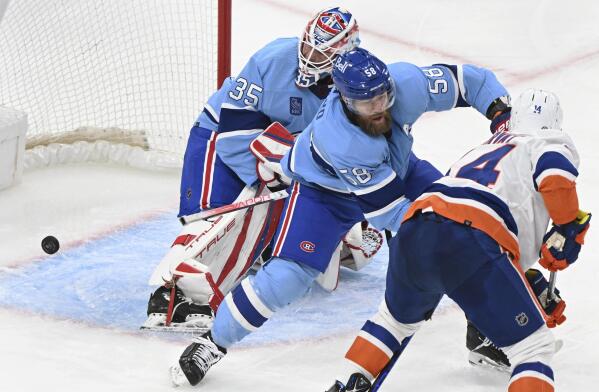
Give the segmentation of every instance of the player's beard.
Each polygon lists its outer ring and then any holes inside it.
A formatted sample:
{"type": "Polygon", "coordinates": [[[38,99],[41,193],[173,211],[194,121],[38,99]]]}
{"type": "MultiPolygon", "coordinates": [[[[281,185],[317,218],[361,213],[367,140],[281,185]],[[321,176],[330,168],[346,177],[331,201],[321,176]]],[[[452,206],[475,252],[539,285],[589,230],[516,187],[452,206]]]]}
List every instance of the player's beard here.
{"type": "Polygon", "coordinates": [[[389,110],[386,110],[385,112],[372,116],[363,116],[355,115],[355,121],[362,130],[369,135],[373,136],[377,136],[382,135],[390,131],[391,127],[392,119],[389,110]]]}

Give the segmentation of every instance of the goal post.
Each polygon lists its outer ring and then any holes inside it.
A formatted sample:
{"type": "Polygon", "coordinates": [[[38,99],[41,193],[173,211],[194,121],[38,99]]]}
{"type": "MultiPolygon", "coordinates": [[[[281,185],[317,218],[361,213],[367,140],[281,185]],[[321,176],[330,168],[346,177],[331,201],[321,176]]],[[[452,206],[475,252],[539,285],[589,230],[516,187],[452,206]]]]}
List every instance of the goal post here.
{"type": "Polygon", "coordinates": [[[231,49],[231,0],[10,0],[0,24],[0,105],[27,113],[29,128],[27,134],[29,155],[25,159],[25,167],[98,159],[102,161],[116,157],[119,162],[142,167],[180,167],[189,131],[206,100],[230,73],[231,49]]]}
{"type": "Polygon", "coordinates": [[[219,0],[218,3],[218,60],[217,87],[220,87],[225,79],[230,76],[231,70],[231,41],[232,19],[232,0],[219,0]]]}

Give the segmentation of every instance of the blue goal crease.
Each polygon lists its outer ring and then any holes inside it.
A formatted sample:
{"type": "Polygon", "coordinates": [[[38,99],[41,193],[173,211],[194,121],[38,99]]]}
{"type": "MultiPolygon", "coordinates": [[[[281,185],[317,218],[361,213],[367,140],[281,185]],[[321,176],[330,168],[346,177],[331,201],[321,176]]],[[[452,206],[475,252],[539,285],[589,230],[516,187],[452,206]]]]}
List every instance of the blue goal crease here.
{"type": "MultiPolygon", "coordinates": [[[[145,320],[147,303],[150,294],[155,288],[148,285],[148,280],[155,267],[168,250],[172,240],[180,231],[180,225],[173,213],[164,214],[108,236],[56,254],[38,263],[34,263],[9,271],[0,271],[0,306],[25,310],[31,312],[82,321],[90,324],[126,330],[137,330],[145,320]]],[[[244,340],[245,345],[326,337],[341,332],[358,331],[366,319],[375,313],[384,291],[387,253],[384,248],[373,262],[358,272],[342,269],[339,286],[335,292],[328,293],[316,286],[305,297],[276,314],[261,329],[244,340]]]]}

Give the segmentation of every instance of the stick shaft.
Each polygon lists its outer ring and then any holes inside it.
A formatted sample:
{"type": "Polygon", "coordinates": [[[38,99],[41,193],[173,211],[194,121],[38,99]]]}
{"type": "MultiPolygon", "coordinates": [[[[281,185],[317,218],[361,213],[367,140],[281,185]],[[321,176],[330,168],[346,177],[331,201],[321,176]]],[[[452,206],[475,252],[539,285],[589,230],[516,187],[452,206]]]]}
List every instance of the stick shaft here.
{"type": "Polygon", "coordinates": [[[556,276],[557,272],[553,271],[550,274],[548,289],[547,295],[547,299],[548,301],[553,299],[555,294],[554,293],[556,282],[556,276]]]}
{"type": "Polygon", "coordinates": [[[289,195],[287,191],[283,190],[268,194],[257,196],[249,199],[243,200],[227,205],[207,210],[194,214],[180,217],[179,219],[183,225],[193,222],[221,215],[242,209],[248,208],[265,203],[282,199],[287,198],[289,195]]]}
{"type": "Polygon", "coordinates": [[[399,349],[395,352],[390,360],[385,367],[375,379],[373,382],[370,392],[375,392],[379,390],[382,384],[404,350],[410,341],[412,336],[404,338],[401,344],[399,349]]]}

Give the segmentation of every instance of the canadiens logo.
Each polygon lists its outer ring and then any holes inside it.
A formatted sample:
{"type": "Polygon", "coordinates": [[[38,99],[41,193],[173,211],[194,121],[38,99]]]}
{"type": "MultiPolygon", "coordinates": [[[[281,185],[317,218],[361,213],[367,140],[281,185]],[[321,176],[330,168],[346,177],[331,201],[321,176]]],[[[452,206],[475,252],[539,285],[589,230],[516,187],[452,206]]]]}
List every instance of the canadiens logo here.
{"type": "Polygon", "coordinates": [[[309,241],[302,241],[300,244],[300,249],[308,253],[312,253],[314,252],[316,247],[315,244],[309,241]]]}
{"type": "Polygon", "coordinates": [[[333,12],[326,12],[321,14],[317,25],[323,30],[334,35],[342,31],[347,27],[347,23],[339,13],[333,12]]]}
{"type": "Polygon", "coordinates": [[[347,28],[347,22],[342,14],[336,10],[330,10],[332,11],[322,13],[318,18],[316,22],[316,27],[314,30],[314,39],[318,45],[319,45],[328,41],[347,28]]]}

